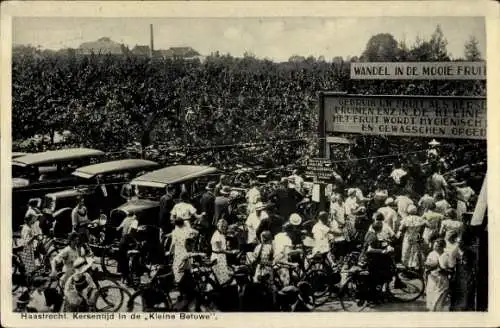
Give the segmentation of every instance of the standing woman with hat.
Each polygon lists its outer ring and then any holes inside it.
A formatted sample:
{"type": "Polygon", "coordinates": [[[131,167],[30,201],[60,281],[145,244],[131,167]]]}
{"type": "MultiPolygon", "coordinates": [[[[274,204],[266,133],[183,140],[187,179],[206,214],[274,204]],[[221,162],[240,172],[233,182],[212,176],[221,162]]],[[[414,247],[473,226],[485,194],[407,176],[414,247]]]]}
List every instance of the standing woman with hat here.
{"type": "Polygon", "coordinates": [[[400,228],[398,233],[398,237],[403,236],[402,249],[402,262],[407,268],[420,269],[422,262],[423,264],[422,251],[422,235],[426,222],[423,218],[417,215],[417,209],[415,205],[410,205],[407,210],[408,216],[402,219],[400,228]]]}

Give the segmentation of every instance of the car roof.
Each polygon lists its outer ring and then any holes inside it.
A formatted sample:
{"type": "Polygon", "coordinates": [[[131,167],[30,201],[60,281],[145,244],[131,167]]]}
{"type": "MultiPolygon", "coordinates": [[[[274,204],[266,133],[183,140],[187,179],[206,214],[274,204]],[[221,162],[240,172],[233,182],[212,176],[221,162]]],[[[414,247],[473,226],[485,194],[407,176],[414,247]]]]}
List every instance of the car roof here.
{"type": "Polygon", "coordinates": [[[186,165],[175,165],[147,173],[131,181],[131,184],[140,186],[144,186],[162,188],[169,184],[173,184],[185,181],[210,174],[216,172],[217,168],[208,166],[186,165]]]}
{"type": "MultiPolygon", "coordinates": [[[[61,198],[77,196],[83,194],[83,191],[86,189],[84,188],[71,188],[73,189],[68,189],[52,192],[45,195],[47,197],[54,197],[61,198]]],[[[75,205],[76,207],[76,202],[75,205]]]]}
{"type": "Polygon", "coordinates": [[[146,199],[141,199],[137,200],[132,200],[119,206],[119,207],[113,210],[114,211],[121,211],[126,213],[127,214],[134,214],[141,211],[157,207],[159,206],[159,201],[150,200],[146,199]]]}
{"type": "Polygon", "coordinates": [[[108,174],[112,173],[125,172],[129,170],[138,169],[151,169],[156,168],[160,166],[159,164],[153,161],[138,159],[126,159],[122,160],[118,160],[85,166],[77,169],[72,173],[72,175],[87,179],[94,177],[100,174],[108,174]]]}
{"type": "Polygon", "coordinates": [[[13,162],[14,165],[24,166],[35,165],[52,164],[81,158],[90,157],[101,156],[105,154],[104,152],[99,150],[87,148],[72,148],[66,149],[49,151],[38,153],[30,154],[16,158],[13,162]]]}
{"type": "Polygon", "coordinates": [[[22,152],[12,152],[12,159],[18,158],[24,156],[28,155],[28,153],[22,152]]]}

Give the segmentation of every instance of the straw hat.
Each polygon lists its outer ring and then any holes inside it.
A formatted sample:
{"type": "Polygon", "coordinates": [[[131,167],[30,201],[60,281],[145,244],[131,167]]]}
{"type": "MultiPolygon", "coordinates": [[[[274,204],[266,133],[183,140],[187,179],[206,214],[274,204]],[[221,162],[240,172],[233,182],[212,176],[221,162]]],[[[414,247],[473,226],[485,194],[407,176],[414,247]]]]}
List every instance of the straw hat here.
{"type": "Polygon", "coordinates": [[[428,143],[430,146],[435,146],[440,145],[440,143],[434,139],[432,141],[428,143]]]}
{"type": "Polygon", "coordinates": [[[294,213],[290,215],[289,220],[290,224],[296,226],[300,225],[302,223],[302,219],[300,215],[296,213],[294,213]]]}

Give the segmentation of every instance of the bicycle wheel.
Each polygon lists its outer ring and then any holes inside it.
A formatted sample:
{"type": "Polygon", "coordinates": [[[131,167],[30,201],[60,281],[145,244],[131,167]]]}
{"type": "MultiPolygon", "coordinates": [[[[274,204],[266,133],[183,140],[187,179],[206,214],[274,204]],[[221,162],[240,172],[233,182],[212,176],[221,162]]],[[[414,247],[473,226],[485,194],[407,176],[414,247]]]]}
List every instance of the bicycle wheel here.
{"type": "Polygon", "coordinates": [[[330,296],[330,280],[328,275],[326,271],[317,269],[315,269],[308,272],[307,273],[304,280],[311,285],[313,293],[314,303],[316,306],[320,306],[324,304],[329,300],[330,296]]]}
{"type": "Polygon", "coordinates": [[[126,312],[172,312],[172,302],[169,295],[157,289],[147,288],[146,289],[142,289],[136,292],[132,295],[127,303],[126,312]]]}
{"type": "Polygon", "coordinates": [[[112,284],[104,287],[99,288],[97,292],[97,297],[95,306],[96,312],[119,312],[122,310],[122,306],[126,297],[130,297],[130,292],[124,287],[112,284]]]}
{"type": "Polygon", "coordinates": [[[407,269],[397,269],[396,274],[392,279],[387,285],[387,289],[389,294],[396,300],[402,302],[411,302],[416,300],[423,294],[424,290],[424,280],[422,276],[417,272],[407,269]]]}
{"type": "Polygon", "coordinates": [[[346,281],[342,286],[339,291],[338,296],[341,306],[344,311],[351,312],[361,312],[367,307],[368,303],[366,300],[360,300],[358,297],[360,290],[359,282],[352,277],[348,277],[346,281]]]}
{"type": "Polygon", "coordinates": [[[102,251],[101,260],[101,268],[104,273],[109,276],[114,277],[120,277],[121,275],[118,271],[118,263],[117,258],[118,248],[116,247],[111,246],[106,248],[105,247],[102,251]]]}

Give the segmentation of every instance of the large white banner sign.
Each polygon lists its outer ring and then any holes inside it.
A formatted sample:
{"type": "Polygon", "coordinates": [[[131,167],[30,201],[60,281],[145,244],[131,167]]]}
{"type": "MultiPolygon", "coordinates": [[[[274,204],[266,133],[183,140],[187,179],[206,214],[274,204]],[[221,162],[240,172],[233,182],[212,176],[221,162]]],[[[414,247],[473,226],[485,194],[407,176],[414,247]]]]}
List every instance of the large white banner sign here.
{"type": "Polygon", "coordinates": [[[485,62],[368,62],[360,63],[351,63],[351,79],[370,80],[486,80],[486,66],[485,62]]]}
{"type": "Polygon", "coordinates": [[[327,95],[324,98],[325,129],[327,133],[337,132],[382,135],[413,136],[443,138],[486,139],[487,131],[486,119],[487,115],[486,106],[486,99],[481,97],[441,97],[419,96],[374,96],[352,95],[327,95]]]}

